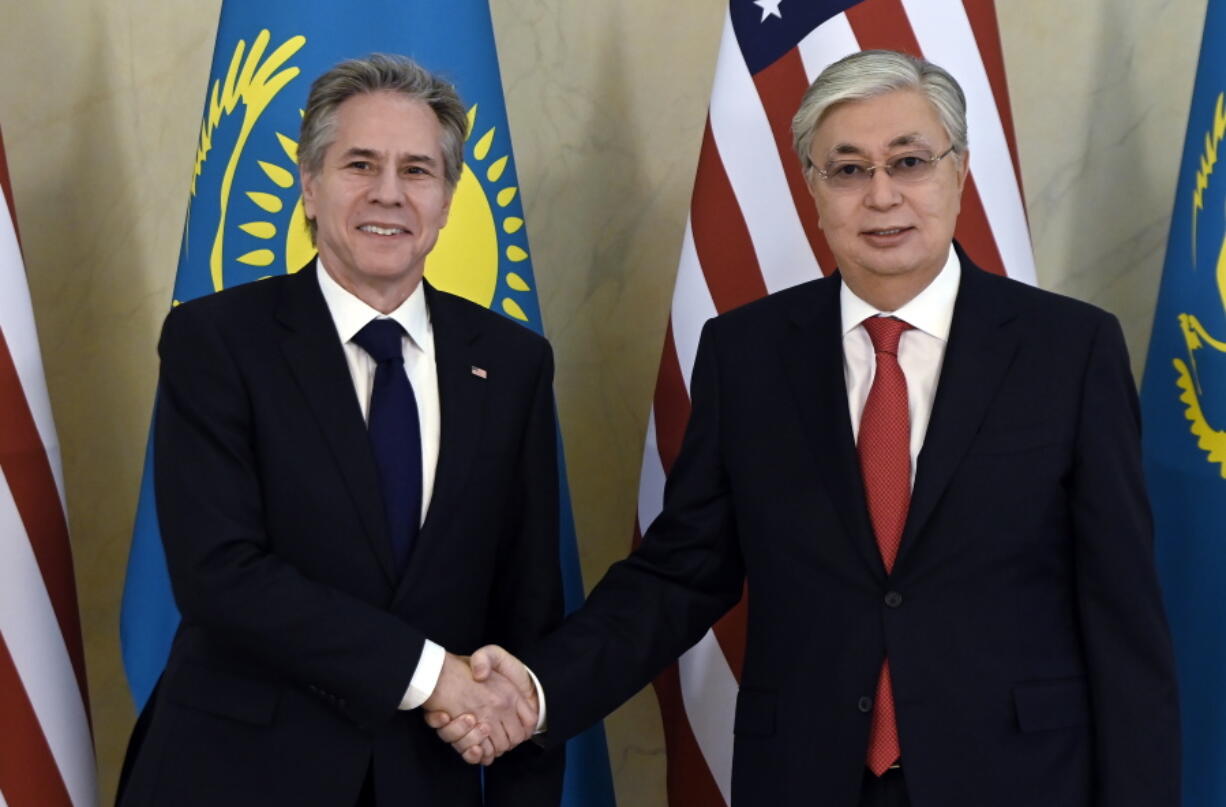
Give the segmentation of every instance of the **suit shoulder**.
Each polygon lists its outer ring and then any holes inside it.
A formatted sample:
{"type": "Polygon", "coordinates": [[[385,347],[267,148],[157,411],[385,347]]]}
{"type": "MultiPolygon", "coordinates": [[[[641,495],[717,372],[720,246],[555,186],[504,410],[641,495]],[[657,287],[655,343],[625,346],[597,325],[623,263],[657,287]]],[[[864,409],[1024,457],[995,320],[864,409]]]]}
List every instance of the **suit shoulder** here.
{"type": "Polygon", "coordinates": [[[454,318],[485,334],[487,338],[492,338],[516,350],[549,350],[547,339],[525,325],[513,321],[487,308],[460,296],[431,287],[429,300],[434,313],[441,317],[454,318]]]}
{"type": "Polygon", "coordinates": [[[1070,325],[1079,324],[1091,327],[1099,327],[1106,323],[1118,321],[1113,314],[1093,304],[1056,292],[1044,289],[1010,278],[975,269],[968,269],[975,274],[971,276],[988,291],[1033,316],[1040,316],[1049,320],[1070,325]]]}
{"type": "Polygon", "coordinates": [[[192,318],[211,320],[229,320],[255,314],[267,315],[273,309],[280,298],[287,283],[292,282],[293,275],[279,275],[245,283],[183,302],[172,309],[171,316],[181,319],[192,318]]]}
{"type": "Polygon", "coordinates": [[[794,314],[803,315],[816,307],[823,294],[833,293],[837,295],[838,281],[833,277],[825,277],[777,291],[732,309],[710,320],[711,327],[722,330],[740,331],[745,328],[757,332],[776,327],[794,314]]]}
{"type": "Polygon", "coordinates": [[[249,356],[277,343],[274,337],[280,332],[276,312],[283,293],[293,276],[282,275],[243,284],[186,301],[173,307],[164,320],[158,342],[158,351],[162,359],[194,364],[203,356],[221,351],[233,357],[249,356]]]}

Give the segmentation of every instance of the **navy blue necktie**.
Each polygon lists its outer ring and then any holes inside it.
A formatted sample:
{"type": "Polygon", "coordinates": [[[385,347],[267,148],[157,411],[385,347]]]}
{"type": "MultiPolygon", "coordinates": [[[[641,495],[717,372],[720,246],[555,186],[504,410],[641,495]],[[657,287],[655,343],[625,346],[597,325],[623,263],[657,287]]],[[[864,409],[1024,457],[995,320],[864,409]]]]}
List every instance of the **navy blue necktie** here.
{"type": "Polygon", "coordinates": [[[422,496],[422,454],[419,418],[413,390],[405,370],[402,346],[403,329],[394,319],[375,319],[362,328],[352,339],[377,362],[368,416],[368,432],[378,470],[391,542],[398,572],[403,572],[419,527],[422,496]]]}

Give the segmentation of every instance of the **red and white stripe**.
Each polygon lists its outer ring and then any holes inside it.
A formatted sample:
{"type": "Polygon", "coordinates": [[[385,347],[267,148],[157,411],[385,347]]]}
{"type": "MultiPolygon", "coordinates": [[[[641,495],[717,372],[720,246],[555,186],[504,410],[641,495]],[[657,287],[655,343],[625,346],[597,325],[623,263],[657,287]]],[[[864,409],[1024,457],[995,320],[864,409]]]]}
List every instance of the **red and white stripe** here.
{"type": "MultiPolygon", "coordinates": [[[[1026,218],[993,0],[865,0],[813,30],[797,47],[754,76],[750,74],[737,42],[730,16],[726,15],[711,101],[647,436],[640,481],[638,525],[649,525],[662,508],[664,480],[678,453],[690,406],[688,385],[701,328],[707,319],[756,298],[833,271],[834,260],[818,228],[817,217],[791,147],[790,121],[805,89],[826,65],[863,48],[887,48],[919,54],[951,71],[967,93],[970,169],[956,236],[976,262],[987,269],[1033,283],[1035,271],[1026,218]]],[[[730,802],[734,709],[745,644],[745,599],[655,682],[668,744],[668,790],[671,805],[710,805],[730,802]]],[[[788,3],[779,5],[786,25],[788,3]]]]}
{"type": "Polygon", "coordinates": [[[0,140],[0,324],[0,807],[86,807],[97,804],[94,752],[89,720],[83,649],[65,512],[61,461],[43,371],[32,308],[18,240],[0,140]]]}

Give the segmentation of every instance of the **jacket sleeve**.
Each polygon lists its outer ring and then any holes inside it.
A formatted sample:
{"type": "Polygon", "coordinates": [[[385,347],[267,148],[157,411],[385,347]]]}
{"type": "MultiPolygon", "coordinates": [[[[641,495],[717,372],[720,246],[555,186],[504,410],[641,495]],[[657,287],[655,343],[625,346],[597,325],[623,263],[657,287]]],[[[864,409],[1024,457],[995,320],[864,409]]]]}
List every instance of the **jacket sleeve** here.
{"type": "Polygon", "coordinates": [[[662,510],[632,555],[612,566],[581,608],[571,614],[561,628],[522,657],[539,677],[547,697],[549,729],[541,740],[551,746],[581,731],[620,705],[701,638],[707,629],[741,598],[745,572],[735,527],[732,500],[721,454],[720,377],[714,328],[709,322],[700,340],[691,387],[692,408],[681,450],[669,474],[662,510]]]}
{"type": "MultiPolygon", "coordinates": [[[[553,353],[545,344],[520,450],[518,522],[499,552],[496,583],[490,599],[487,640],[517,654],[560,624],[563,613],[563,595],[559,553],[559,458],[553,392],[553,353]]],[[[559,805],[565,759],[564,748],[544,749],[533,743],[527,743],[503,756],[487,769],[485,777],[486,803],[493,807],[559,805]]]]}
{"type": "Polygon", "coordinates": [[[1104,317],[1091,348],[1084,378],[1070,498],[1075,531],[1079,613],[1089,675],[1096,745],[1096,806],[1101,807],[1159,807],[1180,804],[1180,732],[1173,653],[1153,561],[1152,520],[1141,467],[1138,402],[1122,334],[1114,317],[1104,317]]]}
{"type": "Polygon", "coordinates": [[[327,698],[360,725],[371,726],[393,717],[420,655],[425,637],[404,621],[373,605],[307,577],[275,553],[265,527],[259,463],[253,446],[255,428],[246,382],[216,319],[204,317],[190,304],[174,309],[166,320],[160,344],[161,366],[155,433],[155,473],[158,516],[173,590],[185,623],[203,628],[222,642],[327,698]]]}

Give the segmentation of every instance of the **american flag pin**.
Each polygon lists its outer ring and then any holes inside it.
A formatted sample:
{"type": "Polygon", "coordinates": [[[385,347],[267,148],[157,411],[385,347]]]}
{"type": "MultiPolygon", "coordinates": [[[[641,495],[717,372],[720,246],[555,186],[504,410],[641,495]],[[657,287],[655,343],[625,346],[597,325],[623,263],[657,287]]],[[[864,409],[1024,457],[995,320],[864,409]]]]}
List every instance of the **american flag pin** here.
{"type": "Polygon", "coordinates": [[[475,366],[471,366],[471,371],[472,375],[482,379],[487,379],[488,375],[487,371],[483,368],[475,366]]]}

